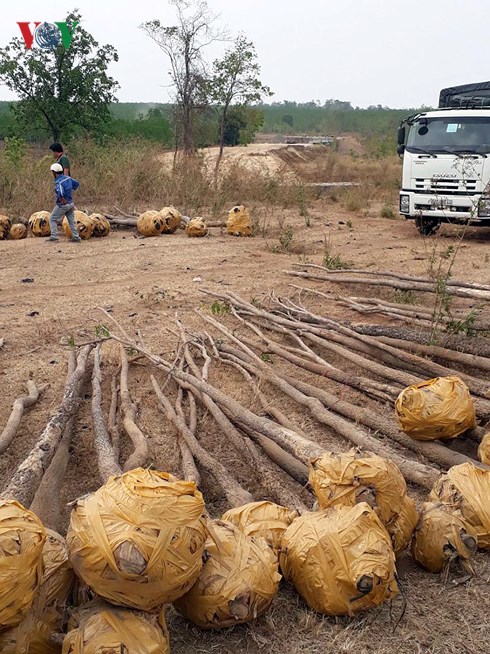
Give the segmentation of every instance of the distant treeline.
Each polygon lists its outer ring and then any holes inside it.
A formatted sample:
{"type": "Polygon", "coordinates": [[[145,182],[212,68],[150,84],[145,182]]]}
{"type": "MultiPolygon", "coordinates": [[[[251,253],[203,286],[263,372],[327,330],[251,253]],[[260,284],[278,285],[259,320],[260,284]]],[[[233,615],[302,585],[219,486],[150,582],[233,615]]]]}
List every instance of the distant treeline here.
{"type": "MultiPolygon", "coordinates": [[[[353,132],[365,137],[391,142],[395,139],[396,129],[403,117],[418,110],[416,109],[393,109],[379,105],[366,108],[353,107],[350,103],[336,100],[328,100],[323,104],[316,102],[298,103],[291,101],[254,106],[253,127],[247,135],[248,139],[255,132],[283,134],[323,134],[336,135],[347,132],[353,132]]],[[[139,137],[171,147],[173,140],[171,115],[173,108],[171,104],[147,103],[116,103],[111,106],[112,120],[104,126],[102,133],[93,136],[100,138],[124,138],[139,137]]],[[[45,141],[47,137],[42,133],[19,133],[8,102],[0,102],[0,139],[11,136],[18,136],[30,141],[45,141]]],[[[201,147],[219,142],[213,108],[208,108],[198,119],[196,127],[197,145],[201,147]]]]}

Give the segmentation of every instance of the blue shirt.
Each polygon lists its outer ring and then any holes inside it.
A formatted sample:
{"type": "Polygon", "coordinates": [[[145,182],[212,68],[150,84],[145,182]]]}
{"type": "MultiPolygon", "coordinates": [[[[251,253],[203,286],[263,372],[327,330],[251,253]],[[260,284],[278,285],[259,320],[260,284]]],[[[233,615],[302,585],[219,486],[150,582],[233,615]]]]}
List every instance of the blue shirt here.
{"type": "Polygon", "coordinates": [[[77,189],[80,185],[79,182],[72,178],[63,174],[56,177],[55,182],[56,204],[61,206],[64,204],[69,204],[73,203],[72,191],[77,189]],[[65,201],[64,203],[62,200],[63,198],[65,201]]]}

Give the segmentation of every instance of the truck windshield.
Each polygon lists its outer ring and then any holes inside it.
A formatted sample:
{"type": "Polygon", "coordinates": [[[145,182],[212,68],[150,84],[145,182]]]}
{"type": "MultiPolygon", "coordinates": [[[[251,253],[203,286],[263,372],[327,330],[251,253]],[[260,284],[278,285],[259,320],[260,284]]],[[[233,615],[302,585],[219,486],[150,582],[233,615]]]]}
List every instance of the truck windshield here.
{"type": "Polygon", "coordinates": [[[467,153],[472,152],[484,155],[490,153],[490,117],[456,117],[426,118],[421,118],[411,126],[408,136],[406,147],[408,151],[416,152],[422,150],[431,153],[467,153]]]}

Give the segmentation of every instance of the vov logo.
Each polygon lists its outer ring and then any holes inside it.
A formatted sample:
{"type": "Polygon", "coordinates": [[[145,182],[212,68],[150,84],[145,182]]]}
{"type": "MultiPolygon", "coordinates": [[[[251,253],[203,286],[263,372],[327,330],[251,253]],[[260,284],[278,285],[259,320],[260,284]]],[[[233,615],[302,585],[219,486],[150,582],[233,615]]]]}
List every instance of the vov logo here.
{"type": "Polygon", "coordinates": [[[53,23],[43,22],[17,22],[19,27],[27,49],[31,49],[34,41],[38,47],[45,49],[55,49],[61,42],[65,50],[69,48],[76,28],[80,21],[76,21],[70,26],[65,22],[57,22],[53,23]]]}

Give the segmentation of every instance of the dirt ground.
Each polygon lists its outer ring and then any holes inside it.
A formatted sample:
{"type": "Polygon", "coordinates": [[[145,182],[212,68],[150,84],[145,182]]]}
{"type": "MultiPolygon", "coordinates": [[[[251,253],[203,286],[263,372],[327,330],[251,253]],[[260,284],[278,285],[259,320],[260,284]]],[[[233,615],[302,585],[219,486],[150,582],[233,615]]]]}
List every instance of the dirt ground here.
{"type": "MultiPolygon", "coordinates": [[[[171,359],[175,349],[174,318],[176,311],[189,328],[197,332],[204,326],[194,309],[209,311],[211,301],[200,290],[233,290],[248,300],[265,301],[270,293],[292,295],[291,283],[302,283],[284,274],[295,262],[322,262],[326,241],[332,251],[359,268],[386,269],[424,276],[434,249],[444,249],[453,243],[454,230],[445,227],[435,240],[419,238],[412,223],[347,212],[334,203],[320,201],[310,210],[310,228],[296,211],[278,211],[268,216],[263,209],[261,219],[268,221],[268,235],[245,240],[229,237],[216,227],[206,239],[188,239],[184,233],[147,239],[136,238],[132,231],[116,231],[107,238],[72,244],[63,239],[57,245],[38,238],[0,242],[0,337],[6,341],[0,352],[0,426],[6,423],[14,398],[21,394],[28,377],[50,385],[37,405],[26,413],[14,443],[0,461],[0,478],[3,484],[33,444],[60,399],[66,373],[68,340],[72,337],[78,342],[95,337],[96,324],[107,322],[97,307],[105,307],[134,335],[138,329],[149,347],[171,359]],[[293,227],[294,238],[287,253],[277,252],[284,223],[293,227]]],[[[437,654],[489,652],[490,557],[480,553],[476,560],[477,576],[466,585],[443,584],[439,576],[422,571],[408,555],[399,561],[399,576],[408,603],[406,614],[394,630],[404,605],[401,595],[391,604],[350,619],[324,618],[310,611],[293,590],[284,583],[271,610],[252,625],[214,633],[203,633],[169,610],[168,615],[173,654],[203,653],[334,654],[368,653],[437,654]]],[[[149,439],[152,462],[157,468],[180,474],[174,430],[158,410],[149,380],[149,368],[141,361],[131,367],[130,388],[139,409],[139,422],[149,439]]],[[[90,396],[88,389],[76,422],[69,469],[62,493],[63,505],[98,487],[90,415],[90,396]]],[[[207,415],[200,413],[198,436],[203,445],[219,459],[256,498],[274,497],[274,489],[261,487],[259,471],[247,470],[207,415]]],[[[454,265],[453,278],[490,283],[490,230],[472,230],[468,233],[454,265]]],[[[347,443],[268,387],[265,394],[313,439],[334,451],[345,451],[347,443]]],[[[248,406],[256,406],[238,377],[228,370],[214,369],[213,380],[248,406]]],[[[203,490],[212,515],[217,516],[227,507],[209,478],[203,479],[203,490]]],[[[110,344],[104,352],[104,393],[109,399],[110,375],[116,368],[117,350],[110,344]]],[[[308,285],[337,294],[362,295],[359,288],[309,281],[308,285]]],[[[315,310],[361,321],[361,317],[341,312],[327,301],[311,303],[315,310]]],[[[340,394],[346,394],[336,383],[304,373],[304,379],[340,394]]],[[[392,417],[392,408],[369,401],[352,390],[349,400],[368,404],[392,417]]],[[[277,481],[308,498],[308,493],[277,470],[277,481]]],[[[393,299],[393,291],[381,290],[379,296],[393,299]]],[[[413,487],[410,492],[418,501],[424,497],[413,487]]],[[[67,525],[69,509],[65,507],[62,524],[67,525]]],[[[223,320],[236,327],[228,315],[223,320]]],[[[123,454],[128,451],[128,443],[123,442],[123,454]]],[[[471,307],[471,302],[461,302],[460,306],[471,307]]]]}

